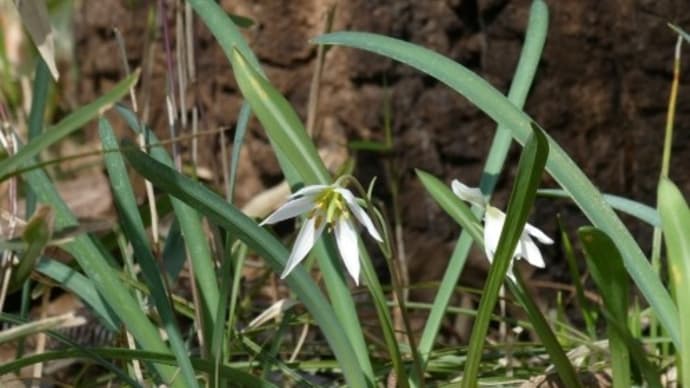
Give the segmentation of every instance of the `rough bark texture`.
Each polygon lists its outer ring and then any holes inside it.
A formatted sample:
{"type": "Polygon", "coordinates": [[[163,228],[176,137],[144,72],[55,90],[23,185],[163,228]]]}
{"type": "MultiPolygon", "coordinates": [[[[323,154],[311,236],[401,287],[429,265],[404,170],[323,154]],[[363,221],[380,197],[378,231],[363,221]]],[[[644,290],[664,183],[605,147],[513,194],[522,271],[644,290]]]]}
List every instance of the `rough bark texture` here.
{"type": "MultiPolygon", "coordinates": [[[[666,110],[671,81],[675,34],[665,25],[669,21],[690,29],[690,3],[685,0],[554,1],[547,1],[550,12],[549,34],[543,58],[526,109],[565,149],[602,191],[622,194],[653,205],[660,164],[666,110]]],[[[395,149],[391,157],[399,171],[406,249],[413,280],[438,279],[458,233],[458,227],[434,204],[414,175],[413,167],[426,170],[448,181],[455,177],[475,186],[496,125],[461,96],[412,69],[375,55],[336,47],[326,53],[316,125],[319,146],[343,156],[347,140],[383,138],[383,99],[390,88],[395,149]]],[[[339,1],[332,30],[370,31],[403,39],[441,52],[480,74],[500,90],[506,93],[520,52],[530,6],[527,0],[367,1],[339,1]]],[[[149,121],[160,134],[168,134],[164,111],[167,65],[161,28],[146,26],[149,12],[158,2],[111,1],[84,2],[77,18],[78,56],[82,76],[78,88],[81,101],[92,99],[123,74],[110,28],[122,29],[131,66],[142,66],[146,37],[155,32],[150,76],[145,69],[142,96],[149,93],[149,121]]],[[[221,3],[227,11],[252,18],[256,24],[244,32],[270,78],[304,119],[317,50],[308,41],[323,31],[329,1],[227,1],[221,3]]],[[[197,80],[185,90],[190,106],[199,107],[201,131],[234,126],[241,101],[227,59],[204,26],[196,19],[195,52],[197,80]]],[[[254,119],[242,152],[237,200],[242,203],[282,178],[263,130],[254,119]]],[[[690,70],[686,60],[682,72],[671,177],[690,195],[690,177],[686,169],[690,162],[690,70]]],[[[555,213],[562,212],[572,228],[586,221],[563,202],[540,200],[532,221],[555,234],[555,213]]],[[[220,137],[211,134],[200,139],[200,164],[219,172],[220,137]]],[[[518,152],[515,146],[494,203],[503,206],[511,185],[518,152]]],[[[359,173],[364,179],[383,174],[381,158],[361,153],[359,173]]],[[[174,45],[174,2],[165,1],[173,49],[174,45]]],[[[651,229],[631,223],[637,235],[646,242],[651,229]]],[[[380,180],[378,194],[385,199],[389,194],[380,180]]],[[[545,250],[547,257],[555,257],[558,247],[545,250]]],[[[554,184],[547,176],[544,185],[554,184]]]]}

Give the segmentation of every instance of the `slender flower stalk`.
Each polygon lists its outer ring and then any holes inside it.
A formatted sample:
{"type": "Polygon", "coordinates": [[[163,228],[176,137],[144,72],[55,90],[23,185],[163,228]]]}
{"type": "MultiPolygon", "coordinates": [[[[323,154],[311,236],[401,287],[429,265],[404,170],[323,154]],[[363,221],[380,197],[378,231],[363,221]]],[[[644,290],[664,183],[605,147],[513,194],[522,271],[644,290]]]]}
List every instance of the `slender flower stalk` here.
{"type": "MultiPolygon", "coordinates": [[[[484,243],[485,253],[489,261],[492,261],[497,247],[506,217],[505,213],[499,209],[490,205],[478,188],[470,188],[457,180],[453,180],[451,186],[454,193],[463,200],[485,209],[484,216],[484,243]]],[[[538,247],[532,237],[543,244],[552,244],[553,240],[537,227],[527,223],[524,229],[513,254],[513,260],[522,258],[532,265],[539,268],[545,268],[545,263],[543,257],[538,247]]],[[[512,272],[512,261],[511,268],[508,272],[508,276],[514,280],[512,272]]]]}
{"type": "Polygon", "coordinates": [[[288,197],[288,201],[262,221],[260,225],[272,224],[304,214],[306,218],[298,234],[285,267],[281,275],[281,279],[285,278],[306,256],[326,228],[334,233],[339,253],[349,274],[357,285],[359,284],[360,266],[356,224],[354,220],[361,224],[376,241],[384,242],[366,211],[360,205],[351,191],[343,187],[337,182],[331,185],[312,185],[304,187],[288,197]]]}

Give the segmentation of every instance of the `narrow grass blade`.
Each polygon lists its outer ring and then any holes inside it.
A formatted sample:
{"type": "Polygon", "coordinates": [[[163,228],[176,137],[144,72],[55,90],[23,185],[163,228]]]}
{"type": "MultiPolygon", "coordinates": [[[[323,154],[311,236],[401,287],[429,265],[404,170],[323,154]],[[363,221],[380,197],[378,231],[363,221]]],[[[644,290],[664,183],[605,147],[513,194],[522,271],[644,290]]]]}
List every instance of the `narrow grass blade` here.
{"type": "Polygon", "coordinates": [[[308,136],[299,118],[286,99],[264,78],[253,68],[248,60],[236,48],[231,57],[233,69],[240,89],[270,137],[273,144],[277,147],[287,160],[300,174],[305,184],[326,183],[331,179],[319,156],[314,144],[308,136]]]}
{"type": "MultiPolygon", "coordinates": [[[[470,100],[499,124],[511,129],[512,136],[523,145],[530,135],[533,120],[487,82],[461,65],[435,52],[403,41],[374,34],[354,32],[339,32],[320,36],[315,39],[315,43],[348,46],[370,51],[386,56],[407,64],[435,78],[449,86],[470,100]]],[[[611,237],[623,256],[626,268],[640,290],[659,317],[661,322],[676,345],[680,345],[680,330],[678,324],[678,313],[673,301],[632,236],[598,191],[581,170],[553,139],[549,138],[550,151],[546,169],[562,187],[572,195],[573,199],[595,226],[601,229],[611,237]]]]}
{"type": "MultiPolygon", "coordinates": [[[[588,227],[578,229],[578,234],[583,245],[589,270],[602,295],[605,310],[609,312],[613,320],[620,323],[623,328],[628,332],[627,324],[629,303],[628,298],[629,288],[627,275],[620,254],[611,240],[606,234],[596,228],[588,227]]],[[[607,332],[611,357],[611,366],[613,373],[613,388],[629,387],[631,383],[630,366],[630,355],[625,342],[614,327],[608,327],[607,332]]]]}
{"type": "MultiPolygon", "coordinates": [[[[111,372],[120,379],[120,381],[126,383],[132,387],[142,387],[138,383],[118,367],[108,360],[95,352],[76,343],[59,332],[48,330],[45,333],[54,340],[69,347],[75,352],[85,359],[100,365],[111,372]]],[[[0,376],[4,376],[9,373],[18,372],[24,367],[41,361],[31,362],[26,363],[26,359],[33,356],[23,356],[12,361],[0,364],[0,376]]],[[[20,324],[28,322],[26,319],[17,317],[4,313],[0,313],[0,321],[16,324],[20,324]]]]}
{"type": "Polygon", "coordinates": [[[684,38],[689,44],[690,42],[690,34],[685,31],[675,24],[669,23],[668,26],[678,34],[684,38]]]}
{"type": "Polygon", "coordinates": [[[641,377],[648,387],[653,388],[662,388],[660,373],[656,365],[649,360],[643,344],[637,339],[634,336],[624,322],[622,323],[615,318],[606,310],[601,310],[602,316],[606,319],[608,327],[616,331],[619,337],[625,344],[629,350],[631,356],[637,365],[639,369],[641,377]]]}
{"type": "Polygon", "coordinates": [[[41,0],[24,0],[15,2],[23,24],[30,36],[43,61],[46,63],[52,77],[57,81],[59,77],[55,56],[55,35],[54,30],[51,25],[46,3],[41,0]]]}
{"type": "MultiPolygon", "coordinates": [[[[219,298],[219,293],[213,260],[208,242],[198,213],[179,200],[171,199],[172,206],[184,238],[190,261],[202,301],[202,330],[205,340],[210,343],[212,329],[216,323],[215,313],[219,298]]],[[[131,129],[138,134],[142,132],[151,147],[150,154],[157,160],[168,166],[174,166],[173,160],[161,146],[157,138],[150,129],[142,125],[134,113],[122,105],[117,105],[116,110],[125,120],[131,129]]]]}
{"type": "MultiPolygon", "coordinates": [[[[48,67],[43,60],[38,60],[36,68],[35,77],[33,85],[31,105],[31,109],[28,120],[28,141],[30,142],[40,135],[42,131],[44,123],[44,114],[48,96],[48,92],[50,88],[50,75],[48,67]]],[[[29,187],[27,187],[26,198],[26,218],[30,217],[34,212],[36,205],[36,197],[29,187]]]]}
{"type": "MultiPolygon", "coordinates": [[[[660,226],[660,220],[657,211],[652,207],[631,199],[615,195],[607,194],[603,194],[604,200],[614,209],[635,217],[644,222],[652,226],[660,226]]],[[[571,199],[571,195],[567,192],[561,189],[538,189],[538,194],[546,197],[571,199]]]]}
{"type": "MultiPolygon", "coordinates": [[[[520,109],[524,105],[538,66],[546,37],[549,17],[546,5],[543,1],[537,0],[532,3],[523,47],[520,56],[515,75],[508,94],[508,100],[520,109]]],[[[433,346],[439,329],[454,290],[454,286],[458,281],[471,247],[473,239],[463,230],[451,256],[440,286],[433,303],[434,308],[431,310],[419,344],[420,353],[425,361],[433,346]]],[[[510,129],[503,125],[499,125],[488,154],[480,181],[479,186],[485,196],[490,197],[502,170],[512,139],[510,129]]]]}
{"type": "Polygon", "coordinates": [[[19,262],[12,273],[8,287],[10,293],[19,289],[28,278],[44,249],[52,238],[53,226],[53,210],[48,206],[41,206],[28,221],[22,234],[22,239],[25,244],[25,248],[19,256],[19,262]]]}
{"type": "Polygon", "coordinates": [[[186,260],[186,253],[187,249],[180,228],[179,223],[176,218],[172,223],[168,231],[165,241],[162,254],[163,266],[167,275],[173,283],[177,280],[180,273],[184,267],[184,264],[186,260]]]}
{"type": "Polygon", "coordinates": [[[466,387],[474,387],[477,383],[477,378],[490,318],[498,297],[499,292],[511,264],[516,246],[524,232],[524,228],[535,198],[549,151],[548,141],[540,129],[534,128],[533,135],[526,143],[519,162],[517,176],[509,202],[504,224],[479,305],[478,312],[473,328],[468,349],[468,357],[463,376],[462,385],[466,387]]]}
{"type": "Polygon", "coordinates": [[[225,343],[231,343],[232,339],[231,333],[233,332],[237,301],[241,279],[242,267],[246,257],[247,251],[246,245],[238,241],[236,245],[228,232],[225,248],[226,247],[220,270],[220,297],[217,312],[218,322],[213,329],[212,337],[213,341],[211,345],[211,354],[214,361],[214,371],[210,377],[211,381],[210,386],[215,387],[223,386],[219,374],[220,368],[225,358],[229,358],[229,354],[224,357],[223,352],[225,343]],[[227,328],[223,320],[228,314],[228,310],[230,311],[227,328]],[[222,338],[227,334],[226,339],[222,338]]]}
{"type": "MultiPolygon", "coordinates": [[[[104,299],[126,326],[143,349],[169,354],[169,350],[160,337],[157,329],[149,320],[127,288],[118,278],[112,267],[108,264],[108,260],[90,236],[80,235],[65,246],[65,250],[74,256],[87,277],[91,279],[104,299]]],[[[72,225],[76,225],[76,220],[48,178],[42,170],[33,170],[23,174],[24,178],[37,194],[38,201],[52,205],[56,212],[56,227],[72,225]]],[[[176,368],[165,365],[156,364],[156,369],[165,381],[172,382],[177,374],[176,368]]],[[[179,379],[172,386],[181,386],[179,379]]]]}
{"type": "Polygon", "coordinates": [[[667,178],[662,178],[658,191],[658,201],[665,243],[666,244],[671,280],[675,289],[676,301],[680,313],[679,320],[681,331],[681,341],[679,349],[681,363],[680,367],[683,386],[690,386],[690,296],[687,291],[687,285],[690,280],[690,237],[688,233],[690,229],[690,209],[682,194],[676,185],[667,178]]]}
{"type": "MultiPolygon", "coordinates": [[[[73,256],[86,275],[94,284],[100,294],[131,333],[141,348],[162,353],[169,353],[170,351],[160,337],[156,328],[141,309],[138,303],[117,276],[109,264],[110,258],[106,256],[105,251],[100,249],[96,241],[87,235],[80,235],[64,246],[65,250],[73,256]]],[[[22,177],[36,194],[38,201],[51,206],[55,211],[55,229],[59,229],[78,225],[76,218],[62,199],[48,177],[42,169],[34,169],[23,173],[22,177]]],[[[176,368],[165,365],[155,364],[155,368],[163,380],[176,387],[181,386],[181,380],[174,379],[177,374],[176,368]]]]}
{"type": "Polygon", "coordinates": [[[577,388],[582,387],[577,374],[552,330],[533,298],[530,294],[519,271],[515,271],[516,283],[509,281],[508,285],[512,293],[524,308],[535,331],[547,351],[563,385],[569,388],[577,388]]]}
{"type": "Polygon", "coordinates": [[[559,228],[561,232],[561,240],[562,248],[568,267],[573,284],[575,288],[575,293],[578,307],[585,322],[586,329],[588,334],[592,339],[596,339],[596,316],[589,302],[585,297],[584,288],[581,279],[580,271],[578,267],[577,262],[571,241],[559,215],[558,220],[559,228]]]}
{"type": "MultiPolygon", "coordinates": [[[[142,275],[150,290],[152,298],[162,322],[181,371],[186,387],[198,387],[196,376],[187,352],[184,339],[180,333],[172,307],[170,303],[170,298],[161,277],[161,270],[158,266],[152,252],[143,223],[139,214],[135,197],[122,156],[117,152],[107,152],[103,157],[108,174],[123,231],[133,249],[134,256],[141,267],[142,275]]],[[[102,117],[99,121],[99,133],[103,149],[113,150],[118,148],[117,140],[108,120],[102,117]]]]}
{"type": "MultiPolygon", "coordinates": [[[[220,197],[199,183],[180,174],[132,147],[122,147],[126,159],[141,175],[152,182],[156,187],[188,204],[214,222],[227,229],[265,259],[276,272],[281,272],[289,253],[277,239],[220,197]]],[[[368,386],[374,382],[367,383],[356,355],[348,338],[343,335],[344,331],[333,310],[311,278],[302,267],[297,267],[286,280],[290,288],[310,312],[321,329],[334,352],[346,379],[351,386],[368,386]]]]}
{"type": "Polygon", "coordinates": [[[242,106],[236,123],[230,167],[228,187],[228,195],[231,200],[234,199],[235,187],[238,168],[241,148],[243,147],[247,126],[251,112],[249,105],[245,102],[242,106]]]}
{"type": "MultiPolygon", "coordinates": [[[[92,353],[103,359],[126,361],[135,360],[165,364],[170,366],[174,366],[176,361],[172,355],[147,351],[117,348],[100,348],[91,350],[87,354],[79,349],[69,349],[57,351],[50,351],[38,354],[31,355],[24,358],[0,365],[0,375],[2,375],[37,363],[68,359],[78,359],[93,360],[92,353]]],[[[231,381],[239,387],[278,388],[275,384],[261,379],[247,372],[234,368],[224,366],[221,370],[221,376],[231,381]]],[[[206,372],[211,372],[211,364],[205,359],[192,358],[193,368],[206,372]]],[[[132,386],[139,386],[137,383],[132,386]]]]}
{"type": "Polygon", "coordinates": [[[212,33],[230,61],[230,55],[235,48],[241,51],[244,57],[248,59],[254,68],[261,72],[261,67],[256,57],[249,47],[245,39],[232,18],[227,15],[220,5],[213,1],[207,0],[188,0],[189,3],[200,17],[212,33]]]}
{"type": "Polygon", "coordinates": [[[0,345],[36,334],[49,330],[58,329],[72,325],[79,325],[84,323],[84,319],[76,317],[73,312],[30,321],[4,330],[0,332],[0,345]]]}
{"type": "Polygon", "coordinates": [[[77,271],[56,260],[43,257],[37,264],[35,270],[59,284],[63,288],[71,292],[76,295],[91,308],[94,314],[108,330],[114,332],[118,331],[120,323],[118,319],[99,293],[93,282],[77,271]]]}
{"type": "Polygon", "coordinates": [[[49,146],[59,141],[71,133],[83,127],[87,122],[108,109],[117,101],[122,98],[137,81],[139,72],[136,72],[116,85],[107,93],[88,104],[80,108],[27,144],[16,154],[10,158],[0,161],[0,182],[14,174],[15,170],[25,166],[27,162],[49,146]]]}

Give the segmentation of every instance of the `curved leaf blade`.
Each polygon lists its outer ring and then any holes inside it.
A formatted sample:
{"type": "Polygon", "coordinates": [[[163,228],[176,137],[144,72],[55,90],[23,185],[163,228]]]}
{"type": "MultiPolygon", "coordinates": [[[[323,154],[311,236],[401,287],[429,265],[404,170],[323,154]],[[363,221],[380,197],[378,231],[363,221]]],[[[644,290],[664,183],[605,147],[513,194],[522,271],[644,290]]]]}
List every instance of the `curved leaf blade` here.
{"type": "MultiPolygon", "coordinates": [[[[432,51],[404,41],[375,34],[356,32],[338,32],[323,35],[314,39],[317,44],[339,45],[357,48],[377,53],[409,65],[441,81],[467,98],[499,124],[511,129],[513,137],[522,144],[526,142],[531,132],[532,119],[513,105],[508,99],[487,82],[466,68],[450,59],[432,51]]],[[[611,237],[623,256],[626,268],[640,290],[654,310],[675,344],[680,346],[680,333],[677,310],[670,296],[632,236],[598,191],[574,162],[556,142],[547,135],[550,151],[546,169],[563,188],[572,195],[573,199],[595,226],[601,229],[611,237]]]]}

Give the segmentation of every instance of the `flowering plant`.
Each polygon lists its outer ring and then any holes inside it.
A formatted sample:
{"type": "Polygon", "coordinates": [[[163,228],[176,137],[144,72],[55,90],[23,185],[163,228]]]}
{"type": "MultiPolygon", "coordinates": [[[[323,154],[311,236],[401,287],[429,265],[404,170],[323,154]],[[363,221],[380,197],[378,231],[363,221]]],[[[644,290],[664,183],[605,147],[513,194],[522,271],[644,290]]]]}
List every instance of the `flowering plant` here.
{"type": "Polygon", "coordinates": [[[359,203],[360,199],[354,196],[351,191],[341,185],[340,180],[331,185],[312,185],[304,187],[288,197],[288,201],[262,221],[261,225],[272,224],[304,214],[306,218],[298,234],[284,269],[281,275],[281,279],[286,277],[306,256],[322,233],[326,228],[334,233],[340,255],[348,272],[356,284],[359,284],[360,265],[356,226],[354,220],[361,224],[376,241],[384,242],[368,214],[359,203]]]}

